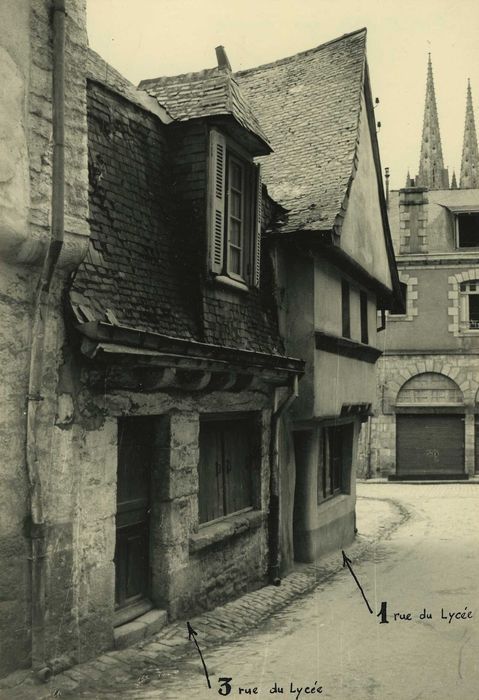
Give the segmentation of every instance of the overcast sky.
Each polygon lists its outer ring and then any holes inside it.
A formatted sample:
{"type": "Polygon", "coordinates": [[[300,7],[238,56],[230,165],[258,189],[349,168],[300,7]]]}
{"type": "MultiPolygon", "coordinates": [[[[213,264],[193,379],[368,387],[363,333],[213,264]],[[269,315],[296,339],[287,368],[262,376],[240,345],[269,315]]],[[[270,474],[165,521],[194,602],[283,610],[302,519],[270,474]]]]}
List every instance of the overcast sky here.
{"type": "Polygon", "coordinates": [[[200,70],[216,65],[214,49],[219,44],[225,45],[233,70],[247,68],[297,53],[364,26],[368,29],[368,57],[373,94],[381,99],[375,113],[382,126],[379,131],[382,165],[390,167],[392,187],[403,187],[408,166],[413,176],[417,173],[426,81],[427,53],[431,51],[445,164],[459,175],[463,135],[467,78],[471,79],[476,119],[479,94],[479,0],[170,0],[87,0],[90,45],[132,82],[138,83],[140,79],[200,70]]]}

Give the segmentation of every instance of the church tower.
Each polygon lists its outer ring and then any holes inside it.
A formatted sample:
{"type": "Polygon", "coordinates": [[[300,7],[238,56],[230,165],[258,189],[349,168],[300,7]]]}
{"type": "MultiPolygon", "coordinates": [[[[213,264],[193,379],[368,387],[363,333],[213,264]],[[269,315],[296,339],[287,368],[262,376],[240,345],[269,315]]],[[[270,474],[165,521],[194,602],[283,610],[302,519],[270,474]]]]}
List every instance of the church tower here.
{"type": "Polygon", "coordinates": [[[429,189],[445,189],[449,188],[449,181],[447,169],[444,168],[442,149],[439,126],[431,60],[430,53],[429,55],[427,73],[426,94],[423,127],[419,169],[418,175],[416,179],[416,186],[425,187],[429,189]]]}
{"type": "Polygon", "coordinates": [[[470,81],[468,81],[464,135],[462,157],[460,177],[460,188],[479,188],[479,155],[472,100],[470,81]]]}

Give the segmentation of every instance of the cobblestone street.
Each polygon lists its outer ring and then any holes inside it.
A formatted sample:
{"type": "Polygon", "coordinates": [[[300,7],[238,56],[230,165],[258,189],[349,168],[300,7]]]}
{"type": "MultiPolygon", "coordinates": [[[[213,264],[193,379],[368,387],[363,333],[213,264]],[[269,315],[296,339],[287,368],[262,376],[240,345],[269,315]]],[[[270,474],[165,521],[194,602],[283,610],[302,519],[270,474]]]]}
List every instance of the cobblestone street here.
{"type": "Polygon", "coordinates": [[[348,552],[354,570],[375,613],[385,601],[388,626],[370,614],[353,579],[336,553],[316,566],[303,566],[286,579],[279,588],[268,587],[192,620],[211,680],[212,689],[208,691],[199,656],[192,642],[188,642],[184,621],[170,626],[142,648],[113,652],[54,677],[48,687],[22,685],[4,689],[2,697],[14,699],[58,696],[100,698],[210,698],[219,694],[220,678],[231,678],[231,697],[248,696],[240,688],[257,689],[256,697],[274,697],[275,683],[284,689],[283,697],[295,697],[299,688],[323,686],[322,695],[340,700],[352,697],[380,700],[406,698],[476,700],[479,677],[475,651],[478,643],[477,613],[479,606],[476,512],[479,493],[477,484],[358,484],[358,541],[348,552]],[[465,612],[465,618],[449,620],[449,612],[465,612]],[[394,613],[411,614],[411,620],[394,618],[394,613]],[[418,619],[424,609],[432,618],[418,619]]]}

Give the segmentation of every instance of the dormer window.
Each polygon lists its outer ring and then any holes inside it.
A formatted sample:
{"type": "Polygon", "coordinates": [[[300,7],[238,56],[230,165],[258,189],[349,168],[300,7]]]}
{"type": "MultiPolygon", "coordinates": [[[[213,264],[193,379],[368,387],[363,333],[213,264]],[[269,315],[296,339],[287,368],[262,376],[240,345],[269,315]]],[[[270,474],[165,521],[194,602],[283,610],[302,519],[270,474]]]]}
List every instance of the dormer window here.
{"type": "Polygon", "coordinates": [[[476,211],[472,212],[456,213],[455,217],[456,223],[456,235],[457,247],[460,248],[479,247],[479,212],[476,211]]]}
{"type": "Polygon", "coordinates": [[[210,133],[209,224],[209,251],[210,269],[219,281],[244,289],[254,286],[259,286],[260,264],[262,188],[259,165],[255,165],[241,148],[216,129],[212,129],[210,133]]]}

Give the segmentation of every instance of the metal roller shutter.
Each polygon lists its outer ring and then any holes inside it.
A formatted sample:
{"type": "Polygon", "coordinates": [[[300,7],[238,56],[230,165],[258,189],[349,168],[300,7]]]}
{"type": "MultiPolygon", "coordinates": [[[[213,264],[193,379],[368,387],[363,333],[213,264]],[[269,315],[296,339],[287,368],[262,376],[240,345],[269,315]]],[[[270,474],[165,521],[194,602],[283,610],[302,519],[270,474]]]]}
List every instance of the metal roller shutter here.
{"type": "Polygon", "coordinates": [[[396,416],[397,440],[397,475],[401,477],[409,476],[430,478],[436,476],[440,478],[449,475],[464,474],[464,416],[459,414],[451,415],[438,414],[434,415],[416,414],[406,414],[396,416]]]}

